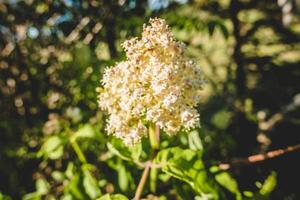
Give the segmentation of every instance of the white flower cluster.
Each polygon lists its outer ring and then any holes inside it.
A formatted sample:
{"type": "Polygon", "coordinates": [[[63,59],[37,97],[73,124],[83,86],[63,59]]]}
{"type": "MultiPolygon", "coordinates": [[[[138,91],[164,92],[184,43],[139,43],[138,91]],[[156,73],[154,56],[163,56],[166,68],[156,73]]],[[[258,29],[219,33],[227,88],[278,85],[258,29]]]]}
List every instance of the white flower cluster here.
{"type": "Polygon", "coordinates": [[[102,84],[102,88],[99,88],[99,105],[101,109],[108,111],[109,115],[107,126],[107,130],[109,134],[113,134],[117,137],[123,139],[126,145],[130,145],[139,142],[142,137],[147,136],[147,124],[152,123],[158,126],[168,134],[174,134],[181,130],[188,130],[199,125],[199,115],[195,108],[199,102],[201,89],[204,81],[200,70],[193,61],[189,60],[185,54],[186,49],[184,44],[175,40],[172,33],[165,20],[156,18],[149,21],[150,25],[146,26],[144,25],[141,39],[135,38],[124,42],[123,46],[126,52],[127,60],[119,63],[115,67],[106,68],[103,77],[102,84]]]}

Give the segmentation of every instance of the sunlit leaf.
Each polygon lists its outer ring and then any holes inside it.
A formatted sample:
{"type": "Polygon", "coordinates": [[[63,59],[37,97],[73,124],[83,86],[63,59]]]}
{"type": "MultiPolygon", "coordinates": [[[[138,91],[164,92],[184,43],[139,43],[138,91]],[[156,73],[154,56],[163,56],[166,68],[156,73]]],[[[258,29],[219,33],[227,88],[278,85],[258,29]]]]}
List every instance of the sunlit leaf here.
{"type": "Polygon", "coordinates": [[[59,171],[53,171],[51,175],[54,180],[60,182],[61,182],[66,178],[65,174],[59,171]]]}
{"type": "Polygon", "coordinates": [[[126,191],[128,188],[128,179],[126,171],[125,166],[120,164],[119,166],[118,173],[118,182],[119,186],[122,191],[126,191]]]}
{"type": "Polygon", "coordinates": [[[62,196],[60,200],[73,200],[73,198],[71,194],[66,194],[62,196]]]}
{"type": "Polygon", "coordinates": [[[53,159],[53,160],[56,159],[60,158],[63,154],[63,146],[64,142],[62,138],[58,136],[51,136],[51,137],[46,140],[46,141],[42,146],[38,155],[42,156],[43,155],[48,158],[53,159]]]}
{"type": "Polygon", "coordinates": [[[120,152],[117,148],[114,147],[114,145],[108,142],[107,145],[108,148],[110,152],[124,160],[131,160],[130,157],[129,157],[126,155],[124,155],[124,152],[120,152]]]}
{"type": "Polygon", "coordinates": [[[65,175],[70,179],[72,179],[74,175],[74,166],[73,162],[69,162],[67,166],[67,168],[65,172],[65,175]]]}
{"type": "Polygon", "coordinates": [[[249,191],[243,191],[243,195],[246,197],[251,198],[253,198],[253,194],[254,196],[253,192],[249,191]]]}
{"type": "Polygon", "coordinates": [[[23,196],[22,200],[41,200],[42,199],[41,195],[37,192],[32,192],[34,193],[29,193],[23,196]]]}
{"type": "Polygon", "coordinates": [[[138,161],[142,153],[142,144],[136,144],[133,146],[129,147],[125,146],[123,142],[121,140],[117,139],[113,139],[112,141],[107,143],[107,147],[109,151],[110,152],[123,160],[130,161],[138,161]]]}
{"type": "Polygon", "coordinates": [[[84,199],[84,196],[81,190],[80,189],[80,180],[81,182],[80,176],[81,175],[77,174],[71,179],[70,183],[67,188],[76,199],[84,199]]]}
{"type": "Polygon", "coordinates": [[[277,184],[277,176],[276,172],[272,172],[267,178],[264,182],[259,192],[260,194],[266,196],[264,195],[269,195],[275,188],[277,184]]]}
{"type": "Polygon", "coordinates": [[[0,192],[0,200],[11,200],[11,198],[10,197],[5,195],[0,192]]]}
{"type": "MultiPolygon", "coordinates": [[[[47,194],[49,192],[50,186],[49,184],[45,179],[41,178],[36,181],[36,192],[31,193],[24,195],[22,199],[25,200],[38,200],[42,199],[42,196],[47,194]]],[[[2,200],[1,197],[0,200],[2,200]]]]}
{"type": "Polygon", "coordinates": [[[90,124],[87,124],[85,125],[78,130],[74,135],[73,137],[78,138],[91,138],[95,137],[95,132],[93,128],[90,124]]]}
{"type": "Polygon", "coordinates": [[[182,149],[178,147],[171,148],[165,149],[159,152],[154,162],[161,164],[163,166],[162,169],[164,172],[176,178],[186,182],[191,185],[193,189],[197,192],[202,195],[206,195],[210,196],[210,195],[214,198],[218,198],[218,194],[215,187],[217,187],[213,183],[208,177],[203,164],[201,160],[201,152],[197,152],[189,149],[182,149]]]}
{"type": "Polygon", "coordinates": [[[130,147],[131,154],[131,158],[134,160],[139,160],[140,157],[142,152],[142,144],[140,143],[136,144],[134,146],[130,147]]]}
{"type": "Polygon", "coordinates": [[[236,195],[236,199],[239,200],[243,199],[242,198],[242,196],[239,190],[238,185],[235,179],[231,177],[231,175],[229,173],[225,172],[218,172],[220,173],[216,173],[215,178],[218,183],[225,188],[231,192],[236,195]]]}
{"type": "Polygon", "coordinates": [[[189,147],[191,150],[198,151],[196,150],[202,151],[203,149],[202,143],[200,138],[199,135],[198,131],[193,131],[188,134],[189,147]]]}
{"type": "Polygon", "coordinates": [[[91,199],[94,199],[100,196],[101,196],[101,192],[97,184],[97,182],[96,180],[88,170],[84,170],[83,173],[83,185],[86,192],[91,199]]]}
{"type": "Polygon", "coordinates": [[[107,194],[103,196],[102,197],[97,199],[98,200],[128,200],[128,198],[123,195],[119,194],[117,194],[113,195],[107,194]]]}
{"type": "Polygon", "coordinates": [[[36,190],[39,194],[43,195],[47,194],[50,188],[50,186],[48,182],[44,179],[41,178],[37,180],[36,183],[36,190]]]}

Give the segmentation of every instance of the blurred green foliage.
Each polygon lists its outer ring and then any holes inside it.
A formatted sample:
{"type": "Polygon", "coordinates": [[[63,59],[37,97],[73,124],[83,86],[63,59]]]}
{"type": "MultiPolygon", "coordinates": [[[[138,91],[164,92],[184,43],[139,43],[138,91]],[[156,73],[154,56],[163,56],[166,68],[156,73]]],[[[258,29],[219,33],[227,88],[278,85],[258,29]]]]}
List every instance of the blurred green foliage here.
{"type": "Polygon", "coordinates": [[[175,199],[299,199],[300,162],[298,151],[275,159],[252,165],[233,166],[229,171],[220,170],[217,165],[222,161],[231,162],[236,157],[243,157],[273,149],[300,143],[300,102],[300,68],[300,32],[299,1],[292,1],[201,0],[181,1],[93,0],[89,1],[71,0],[23,0],[0,1],[0,182],[0,200],[17,199],[60,199],[65,200],[78,199],[120,200],[132,198],[141,175],[144,162],[149,158],[150,144],[145,140],[139,145],[129,148],[120,141],[105,134],[105,114],[98,109],[96,87],[100,85],[103,68],[126,58],[119,44],[124,40],[140,34],[142,26],[151,17],[158,16],[166,19],[177,38],[187,43],[189,55],[196,60],[202,68],[208,82],[203,91],[203,100],[199,108],[201,115],[201,128],[190,133],[182,133],[175,137],[163,136],[160,150],[154,162],[162,168],[151,168],[149,180],[143,192],[143,197],[154,200],[175,199]]]}

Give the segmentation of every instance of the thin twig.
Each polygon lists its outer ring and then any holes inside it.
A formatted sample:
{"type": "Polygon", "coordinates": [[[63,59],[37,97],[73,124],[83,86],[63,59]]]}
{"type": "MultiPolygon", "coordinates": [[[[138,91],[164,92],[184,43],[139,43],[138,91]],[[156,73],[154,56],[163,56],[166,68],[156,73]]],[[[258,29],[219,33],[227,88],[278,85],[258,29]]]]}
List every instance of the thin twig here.
{"type": "MultiPolygon", "coordinates": [[[[153,164],[153,161],[157,154],[158,150],[159,149],[154,148],[149,161],[146,162],[146,165],[141,178],[136,191],[135,196],[133,199],[134,200],[140,200],[140,198],[148,176],[149,175],[149,171],[153,164]]],[[[156,133],[156,139],[158,142],[159,145],[160,134],[160,130],[158,126],[156,126],[155,135],[156,133]]]]}
{"type": "Polygon", "coordinates": [[[157,169],[162,168],[168,164],[169,163],[154,163],[153,161],[149,160],[145,162],[141,162],[137,160],[132,161],[138,166],[142,168],[146,168],[149,164],[150,169],[151,168],[157,169]]]}
{"type": "Polygon", "coordinates": [[[288,148],[274,150],[263,154],[257,154],[250,156],[246,158],[240,158],[232,159],[231,162],[227,163],[223,163],[219,164],[219,169],[224,170],[228,170],[233,167],[237,165],[241,165],[254,164],[260,162],[277,157],[287,153],[295,151],[300,149],[300,144],[297,144],[297,145],[286,147],[288,148]]]}
{"type": "Polygon", "coordinates": [[[139,200],[141,196],[143,188],[144,188],[149,172],[150,168],[150,161],[145,168],[144,170],[138,186],[136,191],[135,196],[133,200],[139,200]]]}
{"type": "Polygon", "coordinates": [[[134,200],[140,200],[140,198],[148,176],[150,168],[152,167],[153,161],[156,156],[157,152],[157,149],[154,149],[151,156],[149,161],[146,162],[146,165],[141,178],[136,191],[135,196],[133,199],[134,200]]]}

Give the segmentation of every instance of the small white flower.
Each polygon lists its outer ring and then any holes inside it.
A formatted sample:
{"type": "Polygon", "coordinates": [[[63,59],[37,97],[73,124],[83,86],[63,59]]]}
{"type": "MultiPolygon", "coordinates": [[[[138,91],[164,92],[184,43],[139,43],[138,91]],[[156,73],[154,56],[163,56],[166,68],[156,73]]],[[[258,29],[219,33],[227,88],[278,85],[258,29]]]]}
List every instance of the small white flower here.
{"type": "Polygon", "coordinates": [[[179,96],[174,95],[176,94],[171,93],[165,97],[163,101],[163,103],[165,107],[169,107],[173,105],[171,104],[173,104],[177,101],[178,97],[179,96]]]}

